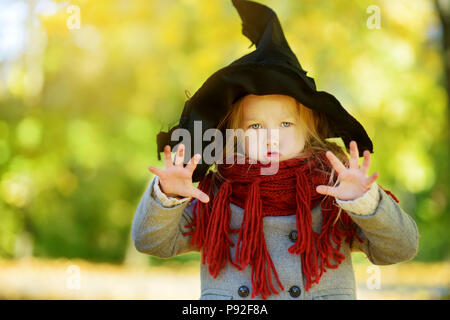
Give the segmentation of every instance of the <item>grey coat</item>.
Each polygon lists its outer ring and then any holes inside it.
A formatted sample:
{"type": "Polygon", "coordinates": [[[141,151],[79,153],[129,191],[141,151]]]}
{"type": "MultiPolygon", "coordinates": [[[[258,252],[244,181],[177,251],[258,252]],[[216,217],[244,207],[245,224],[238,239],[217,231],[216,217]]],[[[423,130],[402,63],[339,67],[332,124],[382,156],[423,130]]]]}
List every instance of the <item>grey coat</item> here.
{"type": "MultiPolygon", "coordinates": [[[[362,251],[374,265],[387,265],[410,260],[417,254],[419,234],[414,220],[400,208],[398,204],[379,187],[380,199],[378,206],[372,214],[360,215],[347,211],[349,215],[358,226],[358,234],[364,240],[362,244],[355,239],[350,245],[343,241],[341,251],[346,257],[337,269],[327,269],[320,280],[319,284],[313,284],[309,291],[305,291],[300,257],[289,253],[288,248],[294,244],[289,237],[290,232],[296,229],[295,215],[263,218],[263,230],[269,252],[285,290],[278,295],[270,295],[268,299],[294,300],[327,299],[356,299],[356,286],[351,257],[351,251],[362,251]],[[300,295],[296,297],[291,296],[289,289],[294,286],[300,287],[300,295]]],[[[191,223],[193,206],[197,199],[170,207],[164,207],[154,194],[155,179],[153,179],[144,194],[138,206],[132,225],[132,235],[136,249],[140,252],[162,258],[168,258],[199,249],[190,246],[191,236],[183,236],[182,232],[190,231],[183,226],[191,223]]],[[[239,288],[244,286],[251,290],[251,267],[249,266],[242,271],[236,269],[228,263],[215,279],[208,273],[208,265],[201,264],[201,300],[212,299],[244,299],[251,300],[251,293],[246,297],[239,296],[239,288]]],[[[243,209],[231,203],[231,228],[239,228],[243,217],[243,209]]],[[[313,230],[320,232],[322,216],[319,205],[312,210],[313,230]]],[[[230,235],[233,242],[237,242],[237,233],[230,235]]],[[[231,258],[234,259],[234,250],[230,249],[231,258]]],[[[253,299],[263,299],[259,296],[253,299]]]]}

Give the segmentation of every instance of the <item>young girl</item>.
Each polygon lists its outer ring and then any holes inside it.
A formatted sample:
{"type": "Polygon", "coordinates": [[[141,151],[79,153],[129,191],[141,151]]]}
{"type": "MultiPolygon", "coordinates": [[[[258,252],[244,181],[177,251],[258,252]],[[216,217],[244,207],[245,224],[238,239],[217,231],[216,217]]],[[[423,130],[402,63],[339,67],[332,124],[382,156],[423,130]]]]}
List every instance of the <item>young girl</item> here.
{"type": "MultiPolygon", "coordinates": [[[[315,98],[331,108],[331,103],[309,83],[311,92],[299,97],[309,105],[299,102],[298,91],[283,90],[290,84],[279,77],[275,83],[270,83],[274,76],[281,77],[289,72],[270,73],[270,66],[265,63],[262,69],[254,70],[255,78],[247,76],[253,72],[246,70],[241,88],[246,88],[245,94],[238,90],[219,120],[211,126],[220,129],[241,129],[244,134],[226,143],[233,143],[233,150],[244,150],[243,154],[233,154],[231,164],[226,151],[219,155],[214,169],[200,176],[198,188],[193,185],[195,173],[202,157],[199,153],[192,157],[185,166],[185,145],[180,142],[173,162],[170,144],[164,147],[165,170],[150,166],[149,169],[155,176],[139,203],[132,226],[132,235],[138,251],[159,257],[166,258],[196,250],[201,251],[201,299],[356,299],[356,290],[351,258],[351,251],[363,251],[372,263],[379,265],[397,263],[411,259],[417,254],[418,234],[416,224],[399,206],[395,196],[375,183],[378,173],[368,176],[370,164],[370,152],[365,149],[363,162],[360,166],[358,144],[353,139],[349,142],[350,160],[338,145],[326,140],[340,131],[343,139],[353,134],[364,143],[363,135],[335,129],[349,127],[357,121],[350,117],[346,124],[337,123],[330,108],[321,110],[315,98]],[[255,90],[270,84],[275,87],[281,81],[282,86],[274,93],[266,88],[255,90]],[[278,169],[271,174],[260,174],[274,163],[278,169]],[[260,70],[269,74],[262,82],[260,70]],[[254,135],[261,139],[245,139],[254,135]]],[[[269,39],[253,34],[259,47],[281,38],[281,29],[269,8],[251,2],[234,0],[234,4],[243,18],[244,35],[250,22],[246,18],[261,15],[257,21],[266,21],[263,33],[269,39]],[[273,37],[275,29],[279,37],[273,37]]],[[[180,128],[193,129],[189,124],[195,118],[211,123],[201,108],[201,88],[182,112],[180,128]]],[[[202,88],[210,91],[215,81],[212,76],[202,88]]],[[[335,100],[331,100],[341,116],[347,115],[335,100]]],[[[233,78],[231,88],[235,88],[237,78],[233,78]]],[[[272,45],[287,45],[283,40],[272,45]]],[[[217,92],[227,91],[223,84],[217,92]]],[[[228,72],[224,77],[228,82],[231,78],[228,72]]]]}

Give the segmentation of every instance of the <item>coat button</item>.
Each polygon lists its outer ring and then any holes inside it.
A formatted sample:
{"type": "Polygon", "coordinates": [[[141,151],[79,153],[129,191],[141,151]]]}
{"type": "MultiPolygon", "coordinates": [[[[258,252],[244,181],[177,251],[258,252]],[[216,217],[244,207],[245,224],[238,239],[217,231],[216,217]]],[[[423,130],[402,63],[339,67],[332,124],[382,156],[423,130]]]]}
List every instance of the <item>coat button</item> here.
{"type": "Polygon", "coordinates": [[[247,297],[249,294],[249,288],[246,286],[241,286],[240,288],[239,286],[238,293],[240,297],[247,297]]]}
{"type": "Polygon", "coordinates": [[[289,234],[289,238],[292,242],[296,242],[297,238],[297,234],[298,235],[296,230],[292,231],[289,234]]]}
{"type": "Polygon", "coordinates": [[[301,293],[301,289],[297,286],[292,286],[289,290],[290,296],[295,298],[299,297],[301,293]]]}

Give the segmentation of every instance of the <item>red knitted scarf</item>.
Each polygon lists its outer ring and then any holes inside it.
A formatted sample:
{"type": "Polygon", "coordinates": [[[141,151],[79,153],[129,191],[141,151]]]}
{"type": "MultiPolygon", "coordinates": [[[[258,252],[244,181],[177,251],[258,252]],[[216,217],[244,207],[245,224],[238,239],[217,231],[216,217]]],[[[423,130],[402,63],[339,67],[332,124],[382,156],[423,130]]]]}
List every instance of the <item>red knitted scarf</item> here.
{"type": "Polygon", "coordinates": [[[333,197],[323,195],[316,192],[316,185],[328,185],[330,180],[331,165],[324,152],[316,155],[321,158],[324,168],[315,157],[290,159],[279,162],[278,172],[272,175],[261,175],[261,168],[270,166],[270,164],[254,163],[219,165],[217,170],[225,179],[216,194],[212,195],[212,174],[211,170],[200,183],[198,188],[210,196],[210,201],[206,204],[198,201],[194,204],[192,224],[185,226],[194,230],[183,234],[192,236],[191,245],[202,249],[202,264],[208,263],[210,273],[215,279],[228,260],[233,266],[240,270],[244,269],[247,265],[251,264],[252,298],[260,294],[263,299],[273,293],[278,294],[273,284],[271,273],[272,271],[280,289],[284,290],[266,246],[263,230],[263,216],[279,216],[296,215],[296,224],[298,236],[296,242],[288,249],[289,253],[301,256],[302,270],[306,280],[305,291],[309,290],[313,283],[318,283],[326,268],[337,268],[345,257],[339,251],[344,236],[348,244],[355,237],[362,242],[356,233],[356,225],[345,212],[336,205],[333,197]],[[239,229],[230,229],[231,208],[230,202],[244,209],[243,221],[239,229]],[[311,209],[317,206],[321,204],[322,220],[321,233],[316,233],[312,228],[311,209]],[[233,243],[230,238],[230,232],[239,232],[237,243],[233,243]],[[230,247],[235,247],[235,260],[231,260],[230,247]]]}

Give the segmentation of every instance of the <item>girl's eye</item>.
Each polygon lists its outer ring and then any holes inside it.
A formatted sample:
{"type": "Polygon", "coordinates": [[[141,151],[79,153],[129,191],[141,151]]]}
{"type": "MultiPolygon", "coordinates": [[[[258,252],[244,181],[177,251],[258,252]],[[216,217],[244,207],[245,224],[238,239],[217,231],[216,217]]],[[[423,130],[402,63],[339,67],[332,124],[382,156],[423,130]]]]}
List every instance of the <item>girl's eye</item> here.
{"type": "Polygon", "coordinates": [[[282,126],[284,127],[288,127],[292,124],[289,122],[282,122],[282,126]]]}
{"type": "Polygon", "coordinates": [[[260,124],[259,124],[256,123],[249,126],[253,129],[259,129],[261,127],[260,124]]]}

